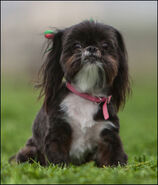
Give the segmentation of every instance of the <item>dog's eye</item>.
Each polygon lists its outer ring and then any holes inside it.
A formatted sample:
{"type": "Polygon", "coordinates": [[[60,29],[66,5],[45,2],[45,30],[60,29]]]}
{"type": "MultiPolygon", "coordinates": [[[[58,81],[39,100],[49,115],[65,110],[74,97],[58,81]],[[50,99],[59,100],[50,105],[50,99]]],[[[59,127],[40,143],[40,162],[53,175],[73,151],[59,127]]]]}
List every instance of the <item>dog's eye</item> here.
{"type": "Polygon", "coordinates": [[[80,49],[81,48],[81,44],[77,43],[75,43],[74,46],[75,49],[80,49]]]}
{"type": "Polygon", "coordinates": [[[105,41],[102,45],[103,48],[106,49],[108,48],[108,45],[105,41]]]}

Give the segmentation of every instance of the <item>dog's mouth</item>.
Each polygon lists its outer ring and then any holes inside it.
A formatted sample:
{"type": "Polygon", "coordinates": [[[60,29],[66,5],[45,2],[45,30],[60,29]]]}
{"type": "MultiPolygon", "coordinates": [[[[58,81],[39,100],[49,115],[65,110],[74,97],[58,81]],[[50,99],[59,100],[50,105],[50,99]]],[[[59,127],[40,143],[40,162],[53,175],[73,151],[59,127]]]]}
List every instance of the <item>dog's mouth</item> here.
{"type": "Polygon", "coordinates": [[[84,62],[82,63],[86,63],[87,65],[87,63],[92,64],[96,64],[100,62],[100,58],[95,55],[91,54],[91,55],[84,57],[82,61],[84,62]]]}

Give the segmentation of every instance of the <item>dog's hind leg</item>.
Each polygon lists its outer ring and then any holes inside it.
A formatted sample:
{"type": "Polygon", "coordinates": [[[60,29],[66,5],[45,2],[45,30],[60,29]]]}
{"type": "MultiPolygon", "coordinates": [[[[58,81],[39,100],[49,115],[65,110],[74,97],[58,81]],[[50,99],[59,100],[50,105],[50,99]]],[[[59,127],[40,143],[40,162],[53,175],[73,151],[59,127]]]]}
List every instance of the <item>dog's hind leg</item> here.
{"type": "Polygon", "coordinates": [[[15,156],[11,157],[9,161],[15,160],[18,163],[22,163],[26,162],[33,163],[35,161],[39,162],[42,165],[46,165],[45,158],[43,154],[38,150],[32,138],[30,138],[27,142],[25,147],[20,150],[15,156]]]}

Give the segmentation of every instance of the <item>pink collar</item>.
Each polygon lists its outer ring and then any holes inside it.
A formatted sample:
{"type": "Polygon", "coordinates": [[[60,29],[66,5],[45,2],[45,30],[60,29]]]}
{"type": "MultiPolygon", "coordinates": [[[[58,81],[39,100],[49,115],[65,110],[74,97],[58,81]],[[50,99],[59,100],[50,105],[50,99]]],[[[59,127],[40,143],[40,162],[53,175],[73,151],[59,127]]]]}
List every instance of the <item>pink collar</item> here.
{"type": "Polygon", "coordinates": [[[109,103],[112,96],[108,96],[107,98],[105,97],[99,97],[99,98],[94,96],[88,95],[90,94],[82,93],[78,92],[71,84],[67,82],[66,85],[69,90],[75,94],[79,96],[89,100],[93,102],[99,103],[104,102],[103,107],[103,112],[104,118],[106,121],[109,117],[107,106],[108,102],[109,103]]]}

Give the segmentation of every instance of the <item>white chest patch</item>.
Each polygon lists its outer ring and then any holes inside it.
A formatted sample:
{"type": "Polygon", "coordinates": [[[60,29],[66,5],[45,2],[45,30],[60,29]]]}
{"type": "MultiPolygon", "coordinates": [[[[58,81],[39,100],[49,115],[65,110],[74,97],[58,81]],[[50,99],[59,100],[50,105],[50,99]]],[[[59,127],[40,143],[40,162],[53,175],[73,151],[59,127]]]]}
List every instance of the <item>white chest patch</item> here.
{"type": "Polygon", "coordinates": [[[85,132],[86,128],[90,127],[95,124],[94,120],[93,119],[93,115],[97,112],[98,108],[98,105],[93,102],[90,101],[80,97],[74,94],[71,94],[67,96],[61,104],[61,108],[67,113],[68,118],[71,118],[70,125],[72,121],[74,122],[73,124],[80,126],[82,131],[85,132]]]}
{"type": "Polygon", "coordinates": [[[80,158],[85,151],[93,149],[97,144],[97,142],[99,139],[101,130],[105,128],[109,128],[112,126],[114,126],[111,122],[107,121],[96,122],[93,118],[94,114],[97,113],[98,109],[98,105],[95,103],[80,97],[74,94],[70,93],[63,101],[60,105],[61,109],[65,112],[65,116],[64,118],[70,125],[72,129],[73,133],[72,137],[72,142],[70,152],[70,156],[80,158]]]}

